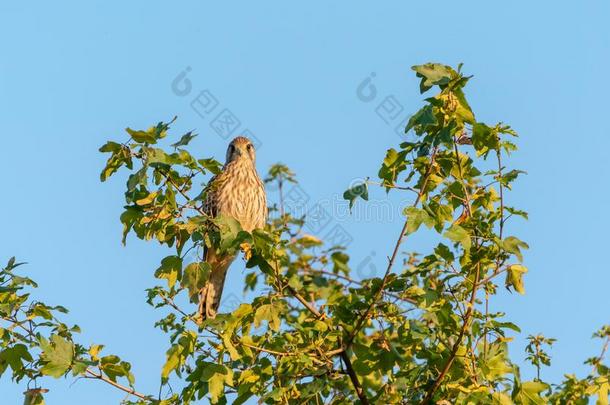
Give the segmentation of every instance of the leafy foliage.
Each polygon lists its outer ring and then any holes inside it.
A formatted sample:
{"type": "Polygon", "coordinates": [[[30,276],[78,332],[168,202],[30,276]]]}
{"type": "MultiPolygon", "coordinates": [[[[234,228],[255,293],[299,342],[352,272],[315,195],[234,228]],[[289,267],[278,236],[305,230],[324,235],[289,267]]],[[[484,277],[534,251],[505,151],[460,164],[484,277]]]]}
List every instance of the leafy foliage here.
{"type": "MultiPolygon", "coordinates": [[[[113,384],[123,377],[130,387],[118,385],[140,404],[189,404],[206,397],[214,404],[241,403],[255,397],[262,403],[392,403],[573,404],[597,397],[599,404],[607,403],[610,371],[602,362],[610,337],[608,326],[594,336],[604,340],[602,354],[586,361],[593,369],[583,380],[569,374],[560,385],[550,385],[540,378],[540,367],[551,363],[544,347],[554,340],[531,335],[526,357],[538,371],[536,380],[522,381],[519,368],[509,357],[508,344],[520,329],[501,314],[487,311],[488,303],[497,292],[502,276],[507,289],[524,294],[527,271],[523,254],[529,245],[508,231],[511,220],[528,214],[507,204],[505,198],[522,171],[505,167],[504,160],[517,149],[513,142],[517,134],[508,125],[478,122],[463,92],[470,79],[448,65],[430,64],[412,67],[421,80],[420,92],[436,91],[406,124],[412,139],[387,151],[379,172],[380,183],[365,181],[347,189],[344,195],[351,207],[359,197],[366,203],[370,184],[378,184],[388,192],[413,193],[413,204],[404,207],[404,222],[383,275],[359,280],[351,277],[350,256],[341,246],[326,246],[317,236],[303,233],[304,218],[295,218],[283,208],[283,185],[296,182],[296,176],[283,164],[272,166],[265,181],[279,190],[279,203],[270,208],[273,215],[265,229],[247,233],[230,217],[211,218],[202,210],[206,181],[222,167],[212,158],[197,159],[186,150],[193,133],[184,134],[166,150],[159,146],[168,135],[171,123],[160,123],[146,130],[128,130],[125,142],[108,142],[99,150],[110,155],[100,177],[103,182],[123,168],[129,171],[125,194],[125,209],[121,217],[124,244],[130,234],[174,248],[154,272],[159,284],[148,289],[148,303],[163,312],[156,326],[169,336],[158,398],[134,392],[130,365],[113,356],[98,357],[100,346],[82,347],[72,340],[72,330],[56,322],[51,312],[59,309],[33,304],[23,308],[29,297],[14,295],[17,290],[0,290],[0,298],[13,306],[1,306],[4,321],[27,328],[31,321],[17,318],[15,308],[42,319],[39,327],[49,328],[48,338],[35,332],[14,338],[15,325],[2,330],[1,372],[10,366],[17,381],[25,377],[35,380],[43,375],[90,375],[113,384]],[[229,252],[243,252],[247,270],[244,290],[256,291],[256,297],[233,311],[204,321],[196,315],[197,293],[209,275],[209,265],[202,259],[205,246],[229,252]],[[410,253],[403,258],[399,254],[405,241],[416,232],[435,232],[441,241],[427,254],[410,253]]],[[[0,279],[1,288],[14,289],[12,279],[0,279]]],[[[28,279],[17,279],[17,287],[33,284],[28,279]]],[[[38,401],[39,391],[31,393],[31,401],[38,401]]],[[[13,262],[3,274],[12,275],[13,262]]]]}
{"type": "Polygon", "coordinates": [[[135,382],[134,377],[130,371],[131,365],[114,355],[100,356],[103,345],[91,345],[87,347],[74,341],[74,336],[81,331],[77,325],[69,326],[59,320],[57,315],[68,313],[63,306],[51,306],[31,299],[29,289],[38,287],[33,280],[16,274],[15,269],[24,264],[16,262],[12,257],[0,272],[0,377],[9,371],[12,379],[16,383],[26,379],[29,388],[25,393],[25,405],[44,405],[43,395],[49,390],[36,387],[38,381],[45,376],[59,378],[68,375],[106,381],[126,391],[135,393],[133,386],[135,382]],[[121,385],[120,379],[124,380],[127,385],[121,385]]]}

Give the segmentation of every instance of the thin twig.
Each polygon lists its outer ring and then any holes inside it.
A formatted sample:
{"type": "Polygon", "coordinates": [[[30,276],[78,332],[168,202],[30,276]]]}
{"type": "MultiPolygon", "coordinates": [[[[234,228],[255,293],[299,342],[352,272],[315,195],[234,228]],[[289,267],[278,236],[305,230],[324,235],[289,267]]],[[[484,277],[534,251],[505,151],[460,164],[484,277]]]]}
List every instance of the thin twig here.
{"type": "Polygon", "coordinates": [[[480,281],[480,285],[484,285],[486,284],[495,278],[508,270],[508,266],[505,267],[498,271],[498,270],[495,271],[490,275],[484,279],[480,281]]]}
{"type": "Polygon", "coordinates": [[[360,400],[363,405],[369,405],[369,402],[363,389],[355,372],[349,356],[347,352],[343,351],[340,355],[343,362],[346,368],[346,370],[360,400]]]}
{"type": "Polygon", "coordinates": [[[196,323],[193,319],[191,315],[189,315],[177,306],[173,300],[167,297],[163,294],[159,294],[159,295],[163,300],[166,304],[170,306],[181,314],[186,318],[196,323]]]}
{"type": "MultiPolygon", "coordinates": [[[[182,188],[177,185],[169,175],[169,173],[166,173],[162,171],[159,171],[165,178],[167,182],[168,182],[185,198],[188,202],[192,202],[192,200],[182,189],[182,188]]],[[[208,214],[200,207],[193,206],[192,208],[199,212],[202,215],[208,217],[208,214]]]]}
{"type": "Polygon", "coordinates": [[[96,373],[88,368],[84,372],[90,376],[85,378],[97,379],[109,384],[129,394],[137,397],[141,399],[149,399],[152,397],[149,395],[145,395],[136,391],[136,390],[130,387],[127,387],[109,379],[101,374],[96,373]]]}
{"type": "Polygon", "coordinates": [[[593,372],[594,372],[598,364],[600,364],[604,359],[606,353],[610,344],[610,336],[607,336],[601,351],[600,355],[597,357],[595,362],[593,366],[593,372]]]}
{"type": "MultiPolygon", "coordinates": [[[[317,273],[326,275],[330,276],[361,286],[363,285],[363,283],[350,277],[335,273],[327,270],[317,269],[311,269],[303,268],[304,273],[313,274],[317,273]]],[[[417,300],[411,298],[403,297],[393,293],[385,292],[385,294],[393,298],[413,304],[417,304],[417,300]]]]}
{"type": "Polygon", "coordinates": [[[318,318],[322,318],[324,316],[314,307],[301,295],[292,287],[293,286],[288,285],[286,287],[295,298],[303,305],[313,314],[318,318]]]}
{"type": "Polygon", "coordinates": [[[409,191],[416,193],[418,193],[419,192],[415,189],[411,187],[403,186],[392,185],[383,183],[375,182],[370,180],[366,180],[368,181],[365,181],[365,184],[373,185],[382,187],[395,189],[409,191]]]}
{"type": "MultiPolygon", "coordinates": [[[[240,341],[236,343],[254,350],[271,354],[278,356],[286,357],[297,356],[305,353],[295,352],[283,352],[270,349],[250,344],[240,341]]],[[[324,365],[326,363],[314,357],[310,357],[312,361],[318,364],[324,365]]],[[[335,354],[336,351],[331,351],[324,354],[328,357],[330,357],[335,354]]]]}

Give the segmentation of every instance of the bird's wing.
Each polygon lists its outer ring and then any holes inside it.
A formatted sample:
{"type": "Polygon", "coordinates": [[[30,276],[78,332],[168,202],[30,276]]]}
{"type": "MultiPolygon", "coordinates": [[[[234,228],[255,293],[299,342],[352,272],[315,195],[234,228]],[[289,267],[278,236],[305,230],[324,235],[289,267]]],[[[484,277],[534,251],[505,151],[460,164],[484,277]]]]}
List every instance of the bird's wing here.
{"type": "MultiPolygon", "coordinates": [[[[227,270],[235,256],[217,255],[215,249],[209,248],[204,244],[204,260],[210,264],[211,270],[208,280],[200,293],[199,312],[202,319],[210,318],[214,318],[220,302],[227,270]]],[[[210,180],[204,191],[205,196],[203,204],[203,211],[212,218],[216,217],[219,213],[219,208],[217,191],[224,180],[223,173],[219,173],[210,180]]]]}
{"type": "Polygon", "coordinates": [[[216,192],[219,184],[221,173],[212,177],[206,186],[203,191],[204,197],[202,209],[208,215],[212,217],[216,217],[218,215],[217,198],[216,192]]]}
{"type": "MultiPolygon", "coordinates": [[[[202,208],[204,212],[211,217],[214,218],[218,215],[218,208],[216,191],[218,187],[218,182],[219,177],[222,173],[213,176],[208,183],[203,191],[204,195],[204,199],[202,208]]],[[[205,261],[208,261],[209,257],[208,248],[204,242],[204,254],[203,256],[205,261]]]]}

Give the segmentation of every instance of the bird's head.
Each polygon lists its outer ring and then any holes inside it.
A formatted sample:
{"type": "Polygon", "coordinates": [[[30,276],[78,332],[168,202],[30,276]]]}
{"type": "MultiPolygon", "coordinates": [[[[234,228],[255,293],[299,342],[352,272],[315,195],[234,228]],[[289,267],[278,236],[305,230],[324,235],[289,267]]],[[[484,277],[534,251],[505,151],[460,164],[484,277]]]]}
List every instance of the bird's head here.
{"type": "Polygon", "coordinates": [[[232,140],[228,147],[227,151],[226,160],[226,164],[235,161],[250,161],[253,165],[255,162],[255,150],[253,145],[251,141],[247,138],[242,136],[238,136],[232,140]]]}

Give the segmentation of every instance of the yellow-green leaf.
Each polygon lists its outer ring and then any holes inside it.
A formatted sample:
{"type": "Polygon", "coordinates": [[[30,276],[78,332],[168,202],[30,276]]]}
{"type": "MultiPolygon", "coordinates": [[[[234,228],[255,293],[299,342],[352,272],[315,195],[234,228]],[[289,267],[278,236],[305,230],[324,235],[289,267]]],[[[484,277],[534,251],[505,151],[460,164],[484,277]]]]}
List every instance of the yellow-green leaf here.
{"type": "Polygon", "coordinates": [[[511,286],[514,290],[521,294],[525,294],[525,290],[523,280],[523,274],[527,273],[528,270],[525,266],[517,264],[509,265],[507,269],[506,282],[505,280],[506,287],[510,289],[511,286]]]}

